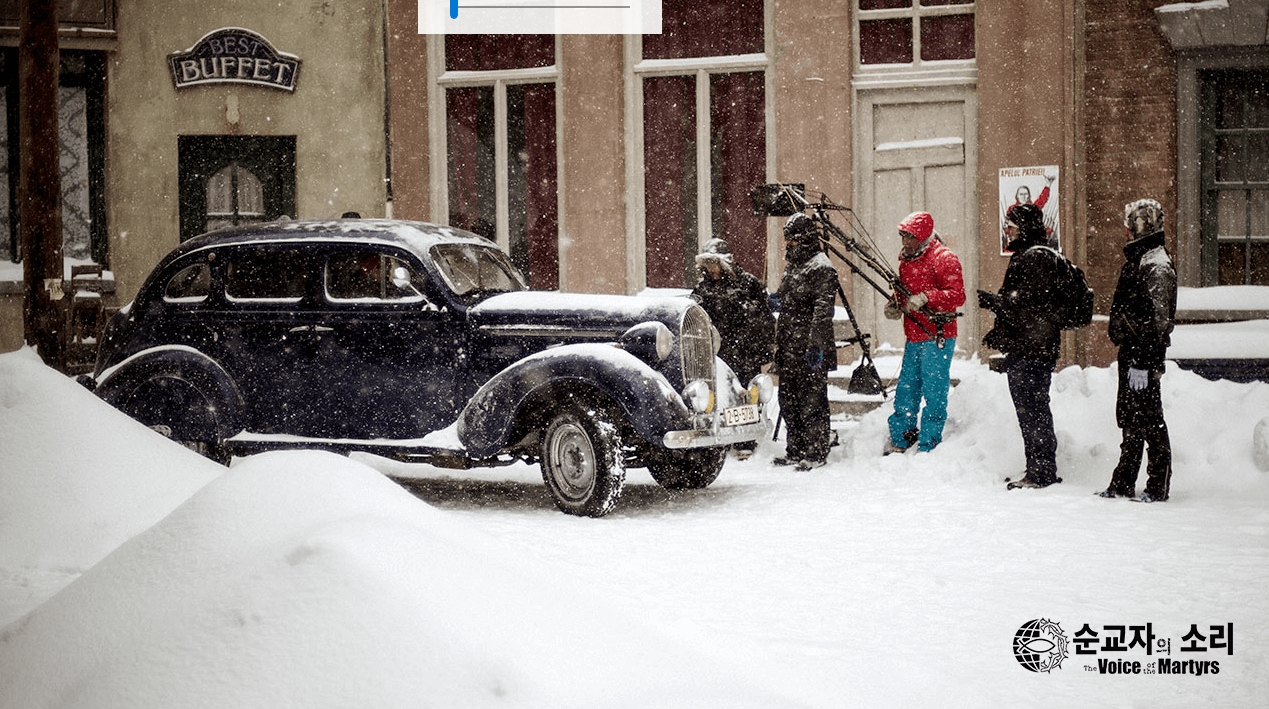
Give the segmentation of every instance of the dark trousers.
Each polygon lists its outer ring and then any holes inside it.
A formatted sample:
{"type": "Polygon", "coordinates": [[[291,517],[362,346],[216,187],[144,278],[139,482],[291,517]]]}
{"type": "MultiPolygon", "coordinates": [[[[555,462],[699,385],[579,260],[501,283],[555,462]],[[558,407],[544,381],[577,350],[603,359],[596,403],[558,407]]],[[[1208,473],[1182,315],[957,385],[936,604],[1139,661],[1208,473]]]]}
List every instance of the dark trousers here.
{"type": "Polygon", "coordinates": [[[1121,495],[1131,495],[1134,491],[1146,446],[1148,451],[1146,492],[1161,499],[1167,499],[1170,489],[1171,467],[1171,450],[1169,433],[1163,417],[1160,382],[1163,369],[1151,369],[1146,387],[1138,391],[1132,391],[1128,384],[1128,367],[1122,362],[1119,367],[1119,382],[1116,406],[1116,419],[1122,431],[1120,459],[1112,475],[1110,490],[1121,495]]]}
{"type": "Polygon", "coordinates": [[[1050,391],[1053,363],[1007,355],[1004,366],[1023,441],[1026,460],[1026,477],[1038,483],[1051,483],[1057,480],[1056,453],[1057,444],[1050,401],[1050,391]]]}
{"type": "Polygon", "coordinates": [[[824,460],[829,452],[831,433],[826,371],[813,371],[803,367],[781,369],[778,393],[780,411],[786,426],[786,457],[795,459],[824,460]]]}

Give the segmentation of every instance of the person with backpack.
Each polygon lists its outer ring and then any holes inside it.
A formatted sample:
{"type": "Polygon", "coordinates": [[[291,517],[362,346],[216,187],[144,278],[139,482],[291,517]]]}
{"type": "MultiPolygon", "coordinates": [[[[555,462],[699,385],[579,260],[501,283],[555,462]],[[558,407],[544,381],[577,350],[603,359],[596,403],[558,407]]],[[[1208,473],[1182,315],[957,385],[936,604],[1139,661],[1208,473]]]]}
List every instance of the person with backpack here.
{"type": "Polygon", "coordinates": [[[1007,214],[1008,227],[1017,230],[1017,236],[1007,245],[1012,254],[998,293],[978,291],[979,306],[995,313],[994,327],[984,336],[983,344],[1005,354],[1003,366],[1016,412],[1026,454],[1026,471],[1020,479],[1009,481],[1009,489],[1042,488],[1061,481],[1057,475],[1056,456],[1057,443],[1050,401],[1051,377],[1060,353],[1061,329],[1081,326],[1079,320],[1091,319],[1091,294],[1081,271],[1055,250],[1049,247],[1041,209],[1034,204],[1026,203],[1012,206],[1007,214]]]}
{"type": "Polygon", "coordinates": [[[924,211],[911,213],[897,225],[903,246],[900,252],[899,280],[904,292],[895,294],[885,307],[885,316],[891,319],[903,318],[906,343],[899,377],[894,397],[894,412],[888,419],[890,439],[883,453],[904,452],[914,445],[917,451],[928,452],[940,444],[947,415],[947,403],[950,386],[950,369],[957,333],[954,313],[966,300],[960,259],[944,245],[935,231],[933,216],[924,211]],[[921,410],[923,398],[926,406],[921,410]]]}
{"type": "Polygon", "coordinates": [[[1171,472],[1171,450],[1168,430],[1163,415],[1160,384],[1176,311],[1177,281],[1175,269],[1165,247],[1162,206],[1153,199],[1143,199],[1124,205],[1124,221],[1128,243],[1124,248],[1125,262],[1122,266],[1109,313],[1108,335],[1118,347],[1118,386],[1115,417],[1122,432],[1121,454],[1108,488],[1098,494],[1104,497],[1133,497],[1145,447],[1149,447],[1146,488],[1137,499],[1143,502],[1163,502],[1169,498],[1171,472]]]}
{"type": "MultiPolygon", "coordinates": [[[[719,357],[733,370],[740,382],[746,386],[773,357],[775,338],[775,320],[766,288],[761,281],[734,262],[728,241],[715,237],[704,244],[695,260],[701,278],[691,295],[708,314],[720,337],[719,357]]],[[[748,458],[756,448],[756,441],[734,443],[732,447],[738,459],[748,458]]]]}

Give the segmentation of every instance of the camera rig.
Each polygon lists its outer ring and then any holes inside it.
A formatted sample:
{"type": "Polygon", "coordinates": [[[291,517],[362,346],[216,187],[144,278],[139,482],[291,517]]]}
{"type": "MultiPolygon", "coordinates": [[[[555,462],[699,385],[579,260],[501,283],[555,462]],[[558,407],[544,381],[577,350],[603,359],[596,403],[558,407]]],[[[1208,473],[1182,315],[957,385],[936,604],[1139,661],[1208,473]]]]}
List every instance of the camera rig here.
{"type": "MultiPolygon", "coordinates": [[[[854,274],[887,299],[898,304],[903,314],[934,340],[941,349],[945,343],[944,327],[961,314],[933,311],[927,304],[919,310],[928,319],[929,324],[913,317],[905,305],[912,292],[903,285],[897,272],[884,257],[852,208],[832,203],[822,191],[816,201],[809,200],[803,183],[774,183],[755,186],[750,193],[753,214],[765,217],[788,217],[800,212],[806,213],[820,228],[820,244],[825,253],[837,258],[854,274]],[[829,214],[834,211],[844,213],[849,234],[831,220],[829,214]]],[[[837,285],[837,293],[854,332],[854,336],[836,342],[837,348],[858,344],[861,350],[861,359],[850,379],[848,392],[860,394],[885,394],[885,389],[871,357],[870,335],[862,331],[839,278],[837,285]]]]}

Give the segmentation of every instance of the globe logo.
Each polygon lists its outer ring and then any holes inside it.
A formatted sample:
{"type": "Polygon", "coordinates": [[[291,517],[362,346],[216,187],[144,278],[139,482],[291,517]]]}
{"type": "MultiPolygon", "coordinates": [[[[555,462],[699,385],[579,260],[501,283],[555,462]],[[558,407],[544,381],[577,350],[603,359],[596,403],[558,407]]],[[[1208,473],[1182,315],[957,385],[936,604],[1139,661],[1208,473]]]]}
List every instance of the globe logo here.
{"type": "Polygon", "coordinates": [[[1045,619],[1034,619],[1023,624],[1016,633],[1013,642],[1013,653],[1021,666],[1033,672],[1048,672],[1061,666],[1062,661],[1067,657],[1067,638],[1058,623],[1045,619]]]}

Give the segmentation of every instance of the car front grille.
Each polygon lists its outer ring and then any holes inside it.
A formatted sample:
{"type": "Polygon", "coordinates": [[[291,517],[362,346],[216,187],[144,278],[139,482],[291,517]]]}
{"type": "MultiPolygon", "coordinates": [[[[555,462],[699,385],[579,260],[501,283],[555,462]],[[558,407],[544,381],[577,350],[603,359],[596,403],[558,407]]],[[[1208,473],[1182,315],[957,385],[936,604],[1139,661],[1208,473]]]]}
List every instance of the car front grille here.
{"type": "Polygon", "coordinates": [[[698,306],[692,306],[685,313],[682,321],[680,338],[684,384],[699,379],[707,381],[712,388],[714,384],[714,354],[710,321],[704,310],[698,306]]]}

